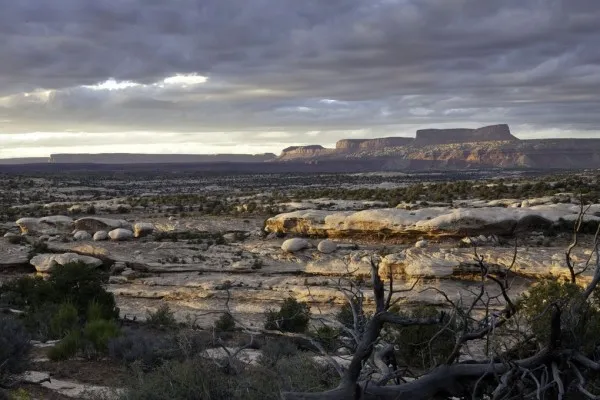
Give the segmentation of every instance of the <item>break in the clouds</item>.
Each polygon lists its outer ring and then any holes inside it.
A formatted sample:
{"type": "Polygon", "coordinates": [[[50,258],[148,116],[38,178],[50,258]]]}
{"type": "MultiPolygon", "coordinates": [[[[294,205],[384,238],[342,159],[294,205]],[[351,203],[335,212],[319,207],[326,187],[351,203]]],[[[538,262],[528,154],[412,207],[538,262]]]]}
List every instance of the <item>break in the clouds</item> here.
{"type": "Polygon", "coordinates": [[[155,152],[266,151],[290,144],[317,143],[330,144],[343,137],[412,136],[417,128],[509,123],[517,136],[524,138],[555,136],[596,136],[600,125],[600,3],[596,0],[239,0],[18,0],[0,0],[0,157],[46,154],[57,148],[64,152],[133,150],[155,152]]]}

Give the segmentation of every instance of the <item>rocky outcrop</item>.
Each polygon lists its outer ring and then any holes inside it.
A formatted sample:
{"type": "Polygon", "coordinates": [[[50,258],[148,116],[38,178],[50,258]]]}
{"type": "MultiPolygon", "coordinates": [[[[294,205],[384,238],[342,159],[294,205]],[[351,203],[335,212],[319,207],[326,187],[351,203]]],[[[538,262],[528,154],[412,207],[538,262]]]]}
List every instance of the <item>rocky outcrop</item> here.
{"type": "Polygon", "coordinates": [[[21,232],[26,234],[29,233],[55,234],[65,232],[70,230],[73,222],[73,219],[67,216],[57,215],[55,216],[48,216],[40,218],[33,218],[25,217],[16,221],[16,225],[20,228],[21,232]]]}
{"type": "Polygon", "coordinates": [[[542,169],[555,168],[570,169],[597,168],[600,164],[600,139],[560,139],[520,140],[511,134],[507,124],[498,124],[475,129],[459,128],[455,129],[425,129],[417,131],[416,138],[396,137],[373,139],[346,139],[338,141],[335,149],[327,149],[320,146],[298,146],[285,149],[277,161],[292,161],[312,165],[322,165],[335,171],[345,168],[349,170],[384,171],[483,168],[535,168],[542,169]]]}
{"type": "Polygon", "coordinates": [[[63,266],[64,265],[76,263],[80,263],[87,266],[98,267],[104,263],[100,260],[93,257],[81,255],[74,253],[66,253],[62,254],[41,254],[34,257],[29,262],[36,268],[37,272],[47,273],[53,268],[59,265],[63,266]]]}
{"type": "Polygon", "coordinates": [[[30,257],[28,253],[30,249],[28,246],[12,245],[0,241],[0,262],[0,272],[14,272],[17,270],[22,270],[30,272],[31,266],[28,261],[30,257]]]}
{"type": "Polygon", "coordinates": [[[414,138],[404,137],[386,137],[388,138],[364,139],[345,139],[341,140],[336,143],[336,150],[344,152],[369,151],[384,149],[390,147],[394,147],[410,145],[414,142],[414,138]]]}
{"type": "Polygon", "coordinates": [[[386,147],[375,150],[365,150],[361,149],[352,151],[332,150],[323,155],[315,154],[297,154],[293,158],[285,157],[278,159],[282,161],[294,161],[312,165],[322,162],[329,168],[337,171],[343,168],[349,171],[389,171],[484,168],[502,168],[573,169],[596,168],[600,165],[600,139],[580,139],[558,140],[551,139],[535,140],[480,141],[460,143],[429,144],[435,140],[431,139],[405,146],[386,147]]]}
{"type": "MultiPolygon", "coordinates": [[[[378,209],[355,212],[336,212],[320,210],[305,210],[281,214],[267,220],[265,228],[268,232],[307,235],[315,235],[325,237],[396,237],[410,240],[426,238],[477,236],[482,234],[491,235],[512,235],[519,232],[548,228],[561,219],[572,221],[578,217],[579,206],[572,204],[551,204],[524,208],[487,207],[483,208],[462,208],[436,207],[414,210],[396,209],[378,209]]],[[[595,213],[600,211],[600,205],[596,204],[591,207],[586,220],[600,221],[595,213]]]]}
{"type": "Polygon", "coordinates": [[[120,228],[130,229],[131,231],[132,226],[128,221],[122,220],[113,219],[96,217],[85,217],[79,219],[75,221],[73,225],[76,230],[83,230],[92,233],[102,230],[108,231],[120,228]]]}
{"type": "MultiPolygon", "coordinates": [[[[426,248],[412,248],[399,253],[390,254],[382,259],[381,266],[384,273],[392,272],[394,276],[410,278],[443,278],[458,277],[480,272],[480,267],[475,257],[472,249],[462,248],[426,248]]],[[[538,250],[522,248],[517,248],[517,256],[516,261],[511,272],[522,277],[536,279],[549,276],[567,278],[569,273],[564,262],[564,249],[557,248],[538,250]]],[[[487,266],[493,271],[502,271],[512,265],[515,248],[496,248],[479,249],[478,255],[482,256],[487,266]]],[[[589,255],[579,249],[573,256],[573,261],[578,265],[585,264],[589,255]]],[[[590,276],[586,274],[586,279],[590,276]]]]}
{"type": "Polygon", "coordinates": [[[516,137],[511,134],[509,127],[505,124],[488,126],[476,129],[467,129],[463,128],[455,129],[426,129],[417,131],[414,144],[418,146],[436,145],[460,143],[499,141],[519,141],[516,137]]]}
{"type": "Polygon", "coordinates": [[[293,146],[283,149],[281,154],[279,158],[281,160],[288,160],[298,158],[316,157],[325,156],[333,154],[336,151],[332,149],[327,149],[320,145],[310,145],[308,146],[293,146]]]}

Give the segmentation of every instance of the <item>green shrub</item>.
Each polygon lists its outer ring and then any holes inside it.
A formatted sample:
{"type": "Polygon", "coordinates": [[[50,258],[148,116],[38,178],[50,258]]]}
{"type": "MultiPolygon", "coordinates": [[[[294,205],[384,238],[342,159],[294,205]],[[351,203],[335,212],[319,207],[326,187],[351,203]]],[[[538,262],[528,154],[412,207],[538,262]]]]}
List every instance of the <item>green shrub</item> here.
{"type": "Polygon", "coordinates": [[[183,362],[168,362],[148,374],[138,374],[138,380],[132,382],[132,386],[123,397],[124,400],[151,400],[174,399],[188,400],[199,399],[233,399],[233,379],[223,374],[216,368],[205,361],[195,360],[187,360],[183,362]]]}
{"type": "Polygon", "coordinates": [[[53,334],[52,323],[53,316],[57,313],[59,304],[49,303],[40,308],[30,309],[21,317],[23,322],[33,338],[40,340],[60,339],[60,335],[53,334]]]}
{"type": "Polygon", "coordinates": [[[66,360],[75,356],[78,352],[82,346],[81,335],[78,330],[73,330],[68,334],[59,342],[53,347],[48,350],[48,358],[53,361],[61,361],[66,360]]]}
{"type": "Polygon", "coordinates": [[[284,301],[279,311],[269,310],[266,313],[265,329],[272,330],[278,330],[286,332],[304,332],[307,330],[310,320],[310,308],[306,302],[299,302],[295,299],[290,297],[284,301]]]}
{"type": "Polygon", "coordinates": [[[44,340],[61,338],[76,325],[81,328],[89,318],[110,320],[118,318],[119,312],[113,295],[104,289],[103,284],[106,276],[96,269],[80,264],[70,264],[53,268],[47,280],[37,277],[23,277],[7,282],[0,287],[0,304],[24,310],[23,320],[27,328],[36,339],[44,340]]]}
{"type": "Polygon", "coordinates": [[[104,319],[116,319],[120,315],[113,295],[104,289],[103,284],[106,276],[97,269],[82,264],[74,263],[54,268],[51,272],[48,282],[52,287],[55,293],[56,299],[61,299],[63,301],[70,301],[78,310],[79,315],[85,317],[87,313],[90,302],[96,302],[101,314],[104,319]]]}
{"type": "Polygon", "coordinates": [[[38,277],[22,277],[6,283],[0,287],[0,302],[29,311],[39,310],[45,308],[50,304],[59,305],[63,303],[70,303],[76,308],[81,319],[85,319],[89,304],[93,301],[97,303],[104,319],[113,319],[118,317],[119,313],[113,295],[104,289],[103,283],[106,278],[101,272],[94,268],[77,263],[52,268],[48,281],[38,277]]]}
{"type": "Polygon", "coordinates": [[[233,316],[228,312],[227,312],[223,314],[222,314],[220,318],[215,322],[215,329],[220,332],[229,332],[235,330],[235,320],[233,316]]]}
{"type": "Polygon", "coordinates": [[[9,393],[8,398],[10,400],[32,400],[32,398],[28,391],[22,388],[17,389],[13,390],[9,393]]]}
{"type": "Polygon", "coordinates": [[[131,386],[122,397],[123,400],[151,400],[174,399],[191,400],[200,399],[223,400],[280,400],[282,391],[316,392],[331,389],[339,382],[339,376],[329,367],[320,365],[313,361],[310,355],[299,354],[282,358],[271,367],[236,364],[236,375],[217,367],[214,363],[201,358],[189,359],[181,362],[170,361],[150,373],[137,373],[138,379],[132,381],[131,386]]]}
{"type": "Polygon", "coordinates": [[[600,329],[600,311],[599,307],[600,291],[596,290],[588,301],[581,305],[580,315],[575,318],[568,311],[576,302],[580,301],[583,290],[580,286],[572,283],[553,280],[547,280],[539,283],[530,289],[529,293],[524,295],[520,304],[521,312],[525,317],[533,333],[539,342],[545,345],[549,343],[551,328],[551,321],[554,308],[551,304],[556,304],[561,310],[562,341],[563,345],[581,349],[587,352],[594,350],[600,343],[600,339],[597,333],[600,329]]]}
{"type": "Polygon", "coordinates": [[[89,355],[94,356],[98,354],[106,354],[108,351],[108,344],[110,340],[119,336],[120,334],[120,330],[114,321],[110,320],[93,320],[86,324],[83,330],[83,338],[85,341],[84,346],[89,355]]]}
{"type": "MultiPolygon", "coordinates": [[[[349,303],[345,303],[337,314],[336,319],[346,327],[352,329],[354,328],[354,318],[351,305],[349,303]]],[[[358,304],[354,301],[355,306],[358,304]]]]}
{"type": "Polygon", "coordinates": [[[7,238],[7,240],[10,244],[17,245],[26,244],[27,242],[26,238],[23,236],[11,236],[7,238]]]}
{"type": "Polygon", "coordinates": [[[163,304],[154,312],[147,311],[147,317],[146,322],[150,325],[156,327],[160,327],[171,328],[176,326],[177,324],[174,314],[170,309],[169,304],[163,304]]]}
{"type": "MultiPolygon", "coordinates": [[[[408,366],[423,369],[428,369],[437,365],[445,361],[451,354],[455,343],[455,337],[453,331],[456,331],[457,325],[447,320],[443,324],[450,323],[448,327],[440,331],[440,325],[423,325],[400,327],[388,326],[383,337],[390,343],[396,345],[398,349],[397,355],[401,361],[408,366]]],[[[439,312],[434,306],[421,306],[408,312],[399,312],[396,306],[391,311],[395,312],[399,315],[408,318],[434,318],[439,316],[439,312]]]]}
{"type": "Polygon", "coordinates": [[[273,339],[268,341],[261,347],[261,354],[258,359],[258,363],[264,366],[271,367],[275,365],[280,359],[293,356],[298,353],[298,349],[296,345],[288,340],[280,339],[273,339]]]}
{"type": "Polygon", "coordinates": [[[106,314],[103,306],[98,301],[94,300],[92,300],[88,305],[87,311],[86,313],[87,321],[92,321],[101,320],[105,318],[106,314]]]}
{"type": "Polygon", "coordinates": [[[339,376],[333,368],[329,365],[322,365],[314,361],[312,354],[299,353],[296,355],[283,358],[276,363],[274,369],[281,380],[280,382],[273,380],[270,375],[264,374],[262,376],[270,381],[264,383],[257,379],[255,385],[261,384],[270,392],[273,399],[279,399],[278,395],[281,391],[304,392],[314,392],[325,391],[334,388],[339,382],[339,376]]]}
{"type": "Polygon", "coordinates": [[[77,309],[70,303],[64,303],[59,306],[57,311],[52,316],[50,323],[50,330],[52,337],[61,338],[68,334],[71,331],[78,328],[79,319],[77,309]]]}
{"type": "Polygon", "coordinates": [[[28,354],[31,347],[28,333],[23,325],[20,321],[0,315],[0,384],[6,383],[11,375],[23,372],[27,366],[28,362],[28,354]]]}
{"type": "Polygon", "coordinates": [[[339,342],[340,333],[340,329],[335,328],[327,325],[323,325],[316,329],[313,335],[319,342],[327,351],[334,352],[338,348],[339,342]]]}
{"type": "Polygon", "coordinates": [[[31,277],[27,276],[18,278],[7,282],[0,286],[0,303],[22,309],[38,308],[49,303],[57,303],[56,298],[56,292],[50,283],[44,280],[40,277],[31,277]]]}
{"type": "Polygon", "coordinates": [[[166,360],[178,359],[182,358],[182,353],[181,349],[177,344],[176,338],[171,335],[163,335],[128,329],[124,329],[120,336],[110,339],[108,343],[108,353],[111,358],[127,365],[138,363],[143,370],[150,370],[159,366],[166,360]]]}
{"type": "Polygon", "coordinates": [[[79,352],[83,352],[87,358],[94,358],[108,353],[108,345],[110,340],[119,336],[120,331],[114,320],[95,320],[87,323],[82,330],[76,328],[70,331],[64,338],[48,351],[48,357],[53,361],[65,360],[76,356],[79,352]]]}

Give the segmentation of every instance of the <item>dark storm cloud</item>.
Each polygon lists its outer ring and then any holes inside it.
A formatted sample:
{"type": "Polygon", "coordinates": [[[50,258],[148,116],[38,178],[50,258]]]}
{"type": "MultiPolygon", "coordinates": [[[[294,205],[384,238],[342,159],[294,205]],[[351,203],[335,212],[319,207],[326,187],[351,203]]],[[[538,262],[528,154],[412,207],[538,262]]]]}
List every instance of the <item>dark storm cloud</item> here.
{"type": "Polygon", "coordinates": [[[417,127],[509,123],[516,131],[545,132],[557,129],[594,132],[600,121],[600,45],[600,5],[597,0],[516,0],[494,1],[468,0],[181,0],[64,0],[51,2],[39,0],[0,0],[0,132],[11,132],[79,130],[84,131],[133,131],[198,132],[197,141],[202,141],[202,132],[246,131],[245,141],[267,144],[273,137],[256,134],[263,131],[292,132],[281,137],[288,142],[310,142],[316,139],[309,131],[321,130],[318,141],[329,143],[344,135],[344,130],[363,130],[364,135],[412,134],[417,127]],[[193,85],[164,84],[163,80],[176,74],[196,74],[208,77],[205,83],[193,85]],[[93,90],[89,86],[110,80],[135,82],[139,85],[117,90],[93,90]]]}

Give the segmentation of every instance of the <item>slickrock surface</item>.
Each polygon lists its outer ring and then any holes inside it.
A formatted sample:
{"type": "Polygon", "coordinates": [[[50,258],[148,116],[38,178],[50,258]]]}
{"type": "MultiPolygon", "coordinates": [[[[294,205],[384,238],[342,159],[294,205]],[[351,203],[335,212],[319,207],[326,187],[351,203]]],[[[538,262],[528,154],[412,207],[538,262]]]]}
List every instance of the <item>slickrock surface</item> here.
{"type": "MultiPolygon", "coordinates": [[[[347,211],[341,212],[318,210],[304,210],[281,214],[267,220],[265,229],[269,232],[332,237],[358,237],[372,235],[394,236],[411,238],[418,237],[460,237],[484,234],[511,235],[518,231],[544,229],[561,220],[572,221],[576,219],[580,209],[576,204],[545,204],[538,206],[519,208],[490,207],[480,208],[463,208],[433,207],[414,210],[398,209],[378,209],[355,212],[347,211]]],[[[586,220],[600,220],[595,214],[600,212],[600,205],[592,205],[586,220]]]]}

